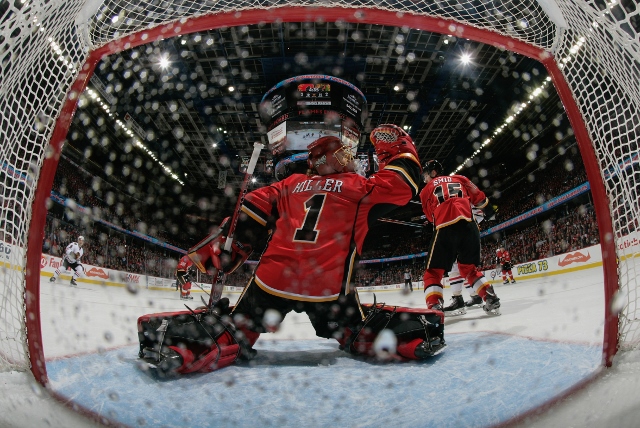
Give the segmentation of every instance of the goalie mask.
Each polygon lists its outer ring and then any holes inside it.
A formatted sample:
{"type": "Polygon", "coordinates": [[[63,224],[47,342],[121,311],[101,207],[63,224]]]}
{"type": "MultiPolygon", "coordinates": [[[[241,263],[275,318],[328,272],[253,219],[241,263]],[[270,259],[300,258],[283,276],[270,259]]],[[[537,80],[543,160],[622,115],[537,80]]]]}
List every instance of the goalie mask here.
{"type": "Polygon", "coordinates": [[[308,166],[320,176],[336,173],[347,172],[355,172],[356,168],[354,158],[349,147],[343,144],[338,137],[328,136],[317,139],[308,146],[308,166]]]}
{"type": "Polygon", "coordinates": [[[370,139],[374,147],[378,160],[380,169],[384,168],[391,161],[399,157],[412,157],[419,164],[417,151],[413,142],[408,133],[398,126],[391,124],[382,124],[375,128],[370,135],[370,139]]]}

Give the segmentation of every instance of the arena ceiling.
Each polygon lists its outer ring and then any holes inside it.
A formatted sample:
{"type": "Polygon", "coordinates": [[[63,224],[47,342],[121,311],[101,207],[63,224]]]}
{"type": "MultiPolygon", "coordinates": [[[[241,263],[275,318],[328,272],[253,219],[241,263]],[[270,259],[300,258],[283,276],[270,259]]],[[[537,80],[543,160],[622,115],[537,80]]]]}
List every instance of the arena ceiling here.
{"type": "MultiPolygon", "coordinates": [[[[557,94],[550,84],[535,98],[531,96],[547,77],[544,67],[535,60],[479,42],[410,28],[350,23],[307,22],[262,24],[211,30],[158,41],[103,58],[89,86],[106,102],[113,117],[85,93],[71,128],[66,155],[111,180],[134,183],[128,192],[142,192],[151,185],[166,189],[166,195],[179,197],[181,207],[193,206],[192,212],[219,219],[231,212],[242,178],[239,167],[241,157],[250,153],[255,141],[267,142],[265,128],[257,112],[262,96],[277,83],[292,76],[313,73],[334,75],[358,85],[367,98],[369,114],[358,150],[371,150],[367,132],[380,123],[393,123],[406,128],[416,143],[421,160],[439,159],[449,173],[474,153],[488,137],[493,143],[477,155],[462,172],[481,182],[484,188],[498,188],[516,172],[532,161],[539,162],[546,151],[570,134],[570,128],[557,94]],[[493,134],[521,104],[533,98],[532,103],[505,127],[505,132],[493,134]],[[156,162],[132,143],[138,137],[156,157],[156,162]],[[184,185],[180,185],[157,165],[158,160],[171,169],[184,185]],[[218,188],[219,171],[226,171],[228,190],[218,188]],[[114,125],[116,117],[128,125],[133,135],[114,125]],[[211,213],[202,212],[202,199],[211,213]]],[[[255,187],[269,182],[271,177],[260,173],[255,187]]],[[[405,218],[416,215],[411,208],[405,218]]]]}

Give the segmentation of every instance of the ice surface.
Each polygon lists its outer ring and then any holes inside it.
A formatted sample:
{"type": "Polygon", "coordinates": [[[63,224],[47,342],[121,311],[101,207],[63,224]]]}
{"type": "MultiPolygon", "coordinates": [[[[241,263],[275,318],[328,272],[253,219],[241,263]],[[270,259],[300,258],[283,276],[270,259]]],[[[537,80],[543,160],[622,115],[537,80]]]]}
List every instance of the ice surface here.
{"type": "MultiPolygon", "coordinates": [[[[503,303],[501,317],[489,317],[480,309],[470,309],[466,315],[447,320],[446,335],[449,346],[441,355],[427,362],[408,364],[377,364],[356,359],[339,351],[334,341],[316,339],[305,315],[287,316],[278,334],[262,335],[256,346],[261,351],[254,363],[232,366],[215,373],[186,376],[174,381],[158,382],[138,367],[136,319],[140,314],[185,308],[177,293],[143,290],[133,294],[125,289],[80,283],[77,289],[64,284],[42,282],[43,336],[52,388],[89,409],[132,426],[248,425],[309,426],[378,426],[391,424],[406,426],[489,426],[506,421],[550,399],[598,370],[603,329],[602,271],[598,268],[495,287],[503,303]]],[[[629,353],[621,356],[615,367],[539,419],[519,423],[529,426],[636,426],[640,416],[640,401],[637,397],[640,362],[629,353]]],[[[90,422],[66,410],[41,392],[27,374],[1,373],[0,426],[92,426],[90,422]]],[[[424,294],[418,290],[406,295],[400,291],[376,292],[378,302],[411,306],[424,306],[424,294]]],[[[373,302],[373,293],[361,293],[362,302],[373,302]]],[[[233,302],[239,295],[229,295],[233,302]]]]}

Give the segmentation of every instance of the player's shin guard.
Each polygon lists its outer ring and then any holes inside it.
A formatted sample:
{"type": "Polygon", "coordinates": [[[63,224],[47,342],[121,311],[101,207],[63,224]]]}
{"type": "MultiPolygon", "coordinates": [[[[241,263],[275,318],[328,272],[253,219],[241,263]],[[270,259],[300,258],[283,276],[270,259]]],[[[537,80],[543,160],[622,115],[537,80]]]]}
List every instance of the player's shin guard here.
{"type": "Polygon", "coordinates": [[[382,305],[362,305],[367,314],[365,321],[353,331],[348,330],[343,338],[339,339],[342,349],[354,354],[375,357],[382,359],[394,358],[404,360],[412,360],[423,359],[437,354],[445,348],[444,333],[444,316],[442,312],[428,309],[408,308],[380,304],[382,305]],[[384,346],[376,346],[376,340],[383,330],[389,330],[395,337],[396,341],[395,350],[384,346]]]}
{"type": "Polygon", "coordinates": [[[432,268],[426,269],[423,276],[424,290],[426,294],[425,299],[426,305],[429,309],[433,308],[437,310],[441,310],[443,305],[443,288],[441,283],[444,273],[444,269],[439,269],[432,268]]]}

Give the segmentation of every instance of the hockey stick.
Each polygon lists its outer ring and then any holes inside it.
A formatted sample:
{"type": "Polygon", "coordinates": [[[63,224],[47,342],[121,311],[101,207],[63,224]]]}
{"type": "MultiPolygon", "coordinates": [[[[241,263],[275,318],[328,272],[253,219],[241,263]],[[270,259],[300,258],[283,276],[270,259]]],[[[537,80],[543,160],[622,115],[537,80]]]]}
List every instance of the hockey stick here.
{"type": "MultiPolygon", "coordinates": [[[[210,297],[210,293],[206,290],[200,285],[196,282],[195,281],[191,283],[194,284],[210,297]]],[[[203,307],[208,307],[208,303],[205,300],[203,296],[200,296],[202,303],[205,306],[203,307]]],[[[186,304],[185,305],[186,307],[186,304]]]]}
{"type": "MultiPolygon", "coordinates": [[[[231,250],[234,232],[237,225],[240,209],[244,200],[244,198],[247,192],[248,184],[253,174],[260,152],[264,148],[263,144],[256,142],[246,171],[231,221],[224,246],[224,250],[228,252],[231,250]]],[[[212,286],[208,307],[211,308],[221,297],[223,289],[223,285],[222,281],[225,273],[221,270],[216,270],[212,286]]]]}
{"type": "Polygon", "coordinates": [[[415,223],[404,221],[386,218],[379,218],[378,221],[391,223],[396,224],[404,225],[408,226],[421,228],[426,226],[423,224],[415,223]]]}

